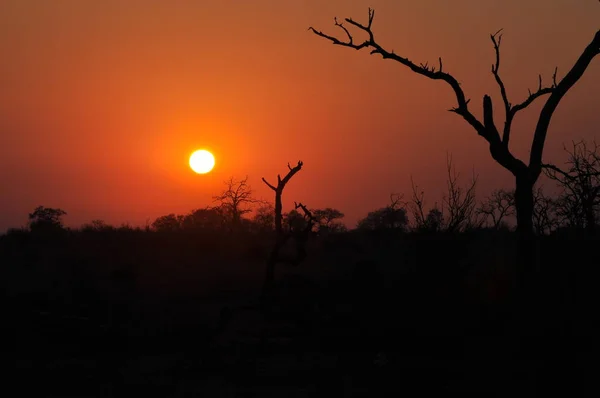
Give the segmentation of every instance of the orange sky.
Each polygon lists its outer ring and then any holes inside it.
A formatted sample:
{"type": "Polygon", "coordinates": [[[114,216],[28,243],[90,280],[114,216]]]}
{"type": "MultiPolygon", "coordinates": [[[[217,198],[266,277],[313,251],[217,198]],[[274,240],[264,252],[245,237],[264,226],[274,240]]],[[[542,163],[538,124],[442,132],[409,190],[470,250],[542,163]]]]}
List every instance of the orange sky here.
{"type": "MultiPolygon", "coordinates": [[[[433,203],[444,189],[446,150],[453,153],[456,166],[467,174],[474,166],[480,177],[479,193],[511,184],[510,175],[491,160],[486,143],[458,116],[446,111],[456,104],[448,86],[416,75],[400,65],[354,50],[336,47],[306,30],[310,26],[335,34],[333,16],[366,20],[368,5],[377,9],[374,30],[379,42],[416,62],[434,61],[443,56],[444,69],[457,76],[471,101],[474,114],[481,115],[481,96],[489,91],[499,105],[497,91],[490,69],[494,54],[488,34],[504,27],[502,74],[513,102],[522,101],[541,73],[549,80],[556,65],[561,78],[599,29],[600,3],[590,0],[422,0],[418,1],[266,0],[249,1],[217,0],[101,0],[0,0],[0,230],[25,224],[28,212],[38,205],[64,208],[69,226],[99,218],[116,225],[126,222],[140,225],[165,213],[182,213],[208,204],[229,176],[248,176],[259,197],[270,199],[272,192],[262,185],[260,176],[274,180],[277,173],[285,173],[287,162],[305,161],[305,168],[292,181],[284,194],[285,205],[299,200],[311,207],[333,206],[345,212],[350,226],[370,210],[387,204],[389,192],[409,192],[411,173],[433,203]],[[210,175],[194,175],[186,163],[191,151],[202,146],[214,151],[218,167],[210,175]]],[[[600,66],[597,60],[560,105],[549,132],[544,161],[562,162],[562,142],[597,136],[600,66]]],[[[527,156],[531,135],[542,101],[518,115],[512,141],[514,154],[527,156]]]]}

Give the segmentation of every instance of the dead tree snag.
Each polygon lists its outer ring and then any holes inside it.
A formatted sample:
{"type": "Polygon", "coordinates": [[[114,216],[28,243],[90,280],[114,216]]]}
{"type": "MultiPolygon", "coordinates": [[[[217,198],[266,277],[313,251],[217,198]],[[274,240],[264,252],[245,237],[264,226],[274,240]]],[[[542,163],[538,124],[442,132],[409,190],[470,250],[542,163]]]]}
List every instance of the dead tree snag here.
{"type": "Polygon", "coordinates": [[[448,84],[455,94],[457,105],[449,110],[460,116],[474,129],[476,133],[487,141],[492,158],[503,167],[513,174],[515,181],[515,204],[517,216],[517,227],[521,249],[519,257],[525,268],[534,267],[536,260],[533,247],[534,224],[533,226],[534,198],[533,188],[542,170],[542,155],[549,125],[553,114],[563,97],[578,81],[583,75],[591,62],[600,51],[600,31],[597,32],[591,41],[584,49],[575,63],[562,79],[557,80],[556,68],[550,85],[544,85],[540,75],[537,90],[533,92],[522,102],[514,104],[510,102],[504,82],[500,75],[500,48],[502,36],[500,31],[490,35],[495,52],[495,61],[491,69],[493,75],[499,87],[505,111],[505,122],[501,134],[494,122],[492,99],[488,94],[483,97],[483,119],[478,119],[469,108],[469,102],[458,80],[452,75],[444,70],[441,57],[438,61],[438,65],[418,64],[407,58],[385,49],[376,41],[372,28],[375,12],[369,8],[367,25],[346,17],[343,23],[334,18],[334,24],[342,30],[344,39],[329,35],[313,28],[308,28],[316,35],[322,37],[337,45],[357,50],[370,49],[370,54],[395,61],[416,73],[433,80],[439,80],[448,84]],[[528,163],[515,157],[509,149],[512,122],[517,114],[539,98],[548,97],[541,111],[535,129],[528,163]],[[357,43],[345,23],[365,33],[367,38],[357,43]]]}
{"type": "Polygon", "coordinates": [[[291,236],[283,231],[282,222],[283,217],[282,212],[282,197],[283,191],[286,185],[297,172],[301,170],[303,163],[302,161],[298,161],[297,165],[292,168],[288,162],[288,172],[282,179],[280,175],[277,175],[277,185],[272,185],[263,177],[262,179],[265,184],[275,192],[275,243],[267,261],[265,279],[263,287],[263,296],[269,296],[272,291],[274,283],[274,277],[275,267],[280,258],[280,250],[291,236]]]}

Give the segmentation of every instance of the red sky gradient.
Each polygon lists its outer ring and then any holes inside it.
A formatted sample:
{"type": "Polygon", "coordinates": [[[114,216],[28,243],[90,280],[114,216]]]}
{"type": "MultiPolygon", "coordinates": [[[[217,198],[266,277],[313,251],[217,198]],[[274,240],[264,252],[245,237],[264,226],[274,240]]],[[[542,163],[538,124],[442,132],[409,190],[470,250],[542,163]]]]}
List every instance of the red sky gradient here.
{"type": "MultiPolygon", "coordinates": [[[[62,208],[68,212],[67,224],[74,226],[97,218],[116,225],[127,222],[140,226],[162,214],[186,212],[209,204],[227,178],[248,176],[259,197],[271,199],[272,193],[259,179],[264,176],[272,181],[300,158],[306,164],[284,192],[284,206],[300,200],[310,207],[334,206],[346,213],[349,226],[372,209],[388,204],[389,192],[410,192],[410,175],[425,189],[430,204],[439,199],[445,183],[446,151],[452,152],[456,166],[467,176],[474,167],[479,176],[479,195],[512,184],[509,173],[492,161],[485,142],[458,116],[446,111],[456,104],[451,90],[445,83],[428,80],[391,61],[331,44],[306,30],[310,26],[334,34],[333,16],[366,21],[368,6],[376,8],[374,30],[379,43],[417,62],[435,62],[441,55],[445,68],[461,82],[476,116],[480,116],[482,94],[492,93],[501,123],[498,91],[490,70],[494,55],[489,34],[504,27],[501,73],[513,102],[521,102],[536,85],[538,72],[549,82],[555,65],[561,78],[599,29],[600,3],[592,0],[431,0],[409,1],[385,0],[355,1],[329,0],[196,1],[120,0],[0,0],[0,231],[27,223],[27,213],[38,205],[62,208]],[[198,148],[209,148],[217,157],[217,168],[208,175],[195,175],[187,165],[189,153],[198,148]]],[[[595,139],[600,121],[600,63],[596,60],[576,87],[562,100],[549,131],[544,161],[562,163],[562,144],[573,139],[595,139]]],[[[518,157],[527,156],[531,135],[543,101],[518,115],[511,145],[518,157]]]]}

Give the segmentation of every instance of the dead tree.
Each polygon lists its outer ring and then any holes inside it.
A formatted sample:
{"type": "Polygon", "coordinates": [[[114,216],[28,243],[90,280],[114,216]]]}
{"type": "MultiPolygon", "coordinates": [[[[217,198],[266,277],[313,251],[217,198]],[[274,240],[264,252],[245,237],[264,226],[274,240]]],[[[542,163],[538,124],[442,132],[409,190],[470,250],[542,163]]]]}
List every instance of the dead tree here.
{"type": "Polygon", "coordinates": [[[544,86],[540,75],[537,90],[529,92],[529,96],[523,101],[518,103],[510,102],[505,85],[499,73],[500,67],[500,58],[501,30],[490,36],[495,52],[495,61],[491,67],[491,71],[499,87],[505,115],[504,125],[500,132],[494,121],[492,100],[488,94],[483,97],[483,119],[478,119],[469,108],[470,101],[465,94],[458,80],[452,75],[444,70],[441,57],[438,65],[418,64],[405,57],[385,49],[376,41],[372,28],[375,12],[369,8],[367,25],[357,22],[347,17],[343,23],[334,18],[335,25],[341,29],[345,38],[341,39],[326,34],[312,27],[308,28],[315,34],[332,42],[333,44],[357,50],[370,49],[370,54],[395,61],[416,73],[433,80],[440,80],[448,84],[455,94],[458,105],[449,110],[460,116],[474,129],[476,133],[487,141],[492,158],[503,167],[513,174],[516,186],[515,199],[517,218],[517,229],[520,239],[520,258],[526,267],[535,266],[535,257],[532,242],[534,228],[533,223],[534,199],[533,188],[542,171],[542,157],[548,129],[552,116],[561,100],[583,75],[591,62],[600,51],[600,29],[585,48],[573,66],[559,82],[557,78],[557,72],[555,68],[551,85],[544,86]],[[512,123],[516,115],[542,96],[548,96],[539,116],[535,129],[528,163],[515,157],[509,149],[512,123]],[[368,36],[365,40],[356,42],[345,23],[364,32],[368,36]]]}
{"type": "Polygon", "coordinates": [[[416,186],[411,175],[412,196],[408,206],[412,213],[414,220],[416,230],[421,230],[425,228],[427,219],[426,217],[424,205],[425,205],[425,195],[423,189],[418,193],[418,186],[416,186]]]}
{"type": "Polygon", "coordinates": [[[556,230],[560,225],[560,221],[557,215],[557,200],[545,194],[542,187],[539,187],[534,190],[534,205],[533,218],[534,232],[539,235],[543,235],[550,234],[556,230]]]}
{"type": "Polygon", "coordinates": [[[213,197],[213,201],[218,202],[220,207],[231,219],[231,226],[236,229],[240,225],[243,215],[253,211],[248,207],[255,204],[261,204],[265,202],[254,198],[252,189],[248,182],[248,176],[238,181],[232,177],[229,180],[225,181],[226,189],[219,195],[213,197]]]}
{"type": "Polygon", "coordinates": [[[480,227],[482,223],[477,219],[478,215],[476,212],[476,187],[477,179],[474,174],[472,180],[466,189],[458,185],[459,176],[452,164],[452,158],[448,155],[447,164],[447,172],[448,176],[447,183],[447,193],[444,195],[443,200],[448,218],[445,229],[449,232],[458,232],[467,229],[480,227]]]}
{"type": "Polygon", "coordinates": [[[478,228],[484,223],[476,210],[476,189],[477,179],[475,175],[470,183],[465,187],[459,186],[459,179],[460,175],[456,171],[452,163],[452,157],[448,154],[447,161],[447,190],[442,199],[442,206],[438,207],[436,203],[426,214],[425,209],[425,195],[423,190],[419,192],[417,187],[411,177],[412,195],[409,206],[413,215],[416,230],[437,231],[445,231],[451,233],[464,231],[473,228],[478,228]]]}
{"type": "Polygon", "coordinates": [[[493,229],[498,230],[503,224],[504,218],[514,215],[514,191],[508,191],[501,189],[495,190],[480,205],[477,210],[480,215],[484,217],[484,222],[487,222],[491,218],[493,229]]]}
{"type": "Polygon", "coordinates": [[[280,252],[283,247],[291,235],[284,232],[282,225],[282,197],[283,191],[286,185],[295,174],[300,171],[303,165],[303,161],[299,161],[295,167],[291,167],[288,162],[288,172],[283,179],[280,175],[277,175],[277,186],[270,184],[263,176],[262,181],[275,192],[275,242],[272,250],[267,260],[265,279],[263,287],[263,296],[269,296],[273,289],[274,285],[274,277],[275,267],[280,258],[280,252]]]}
{"type": "Polygon", "coordinates": [[[564,170],[552,164],[544,164],[544,173],[561,187],[563,191],[558,202],[558,211],[568,222],[571,226],[584,229],[589,234],[595,233],[597,218],[600,208],[600,155],[598,151],[599,146],[594,142],[592,148],[588,150],[587,143],[583,142],[573,142],[571,150],[564,148],[568,155],[567,168],[564,170]]]}

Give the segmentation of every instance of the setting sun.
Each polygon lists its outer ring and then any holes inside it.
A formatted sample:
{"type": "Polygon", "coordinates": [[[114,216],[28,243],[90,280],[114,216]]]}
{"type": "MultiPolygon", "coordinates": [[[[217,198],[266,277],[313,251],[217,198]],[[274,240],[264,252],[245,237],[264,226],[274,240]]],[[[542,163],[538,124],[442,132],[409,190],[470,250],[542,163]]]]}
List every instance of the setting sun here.
{"type": "Polygon", "coordinates": [[[215,160],[213,155],[209,151],[205,150],[197,150],[190,156],[189,163],[190,166],[193,171],[199,174],[204,174],[210,172],[213,168],[215,164],[215,160]]]}

